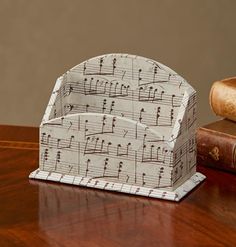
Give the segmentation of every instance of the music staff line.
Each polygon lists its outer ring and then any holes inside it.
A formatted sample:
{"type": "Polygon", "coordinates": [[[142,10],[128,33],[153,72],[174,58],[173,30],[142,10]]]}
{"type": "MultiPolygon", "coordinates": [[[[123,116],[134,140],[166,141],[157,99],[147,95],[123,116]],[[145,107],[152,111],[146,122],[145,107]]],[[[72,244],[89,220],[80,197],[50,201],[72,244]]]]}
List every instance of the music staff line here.
{"type": "MultiPolygon", "coordinates": [[[[86,105],[74,104],[67,104],[67,102],[64,106],[64,115],[78,113],[89,113],[110,114],[113,112],[113,116],[114,115],[121,117],[127,117],[127,112],[128,113],[129,113],[130,120],[131,119],[135,121],[134,115],[140,114],[139,115],[136,119],[143,123],[141,120],[149,119],[154,121],[149,125],[154,126],[172,126],[172,125],[176,120],[173,109],[170,109],[170,113],[169,116],[161,116],[160,111],[161,111],[161,107],[157,107],[156,110],[156,114],[154,119],[151,114],[146,113],[145,108],[143,108],[138,112],[132,113],[129,111],[122,111],[113,109],[114,107],[114,102],[112,102],[109,108],[103,102],[103,107],[99,107],[91,106],[87,104],[86,105]],[[143,116],[144,114],[150,116],[144,118],[143,116]],[[126,115],[125,116],[124,112],[126,113],[126,115]],[[158,123],[162,121],[162,123],[158,123]],[[118,112],[120,113],[115,113],[118,112]]],[[[193,117],[192,122],[196,121],[196,113],[195,108],[191,108],[193,109],[193,117]]],[[[186,125],[186,129],[189,129],[193,123],[192,124],[187,123],[186,125]]],[[[187,120],[183,119],[182,122],[186,121],[190,122],[191,120],[189,117],[187,120]]],[[[56,117],[55,115],[54,113],[54,117],[56,117]]]]}
{"type": "MultiPolygon", "coordinates": [[[[136,177],[137,175],[138,181],[139,182],[132,182],[134,183],[129,182],[130,179],[134,180],[133,175],[134,177],[133,171],[127,172],[129,171],[120,171],[119,172],[120,168],[118,165],[117,170],[110,170],[106,173],[109,175],[104,174],[104,167],[102,167],[92,166],[92,164],[90,164],[92,167],[92,172],[90,172],[89,168],[88,170],[84,169],[85,176],[91,179],[109,179],[114,181],[115,182],[119,179],[120,179],[131,185],[136,185],[140,184],[142,186],[146,185],[153,186],[150,188],[163,188],[170,187],[174,181],[167,176],[166,178],[164,175],[164,170],[160,168],[158,173],[156,174],[158,175],[150,175],[143,172],[137,172],[136,177]],[[99,174],[99,172],[101,176],[93,176],[92,173],[99,174]]],[[[70,163],[71,165],[70,166],[63,162],[61,162],[58,167],[57,170],[64,174],[73,174],[73,167],[76,170],[78,164],[70,163]],[[69,172],[68,170],[69,167],[69,172]]],[[[53,172],[55,164],[55,160],[51,159],[48,159],[48,163],[44,165],[44,169],[53,172]]],[[[86,168],[86,164],[85,167],[83,168],[86,168]]],[[[82,175],[83,177],[83,174],[79,174],[82,175]]],[[[79,165],[82,166],[82,164],[79,165]]]]}
{"type": "Polygon", "coordinates": [[[126,138],[134,139],[141,138],[145,138],[146,141],[151,142],[164,142],[168,141],[166,140],[162,137],[157,136],[153,137],[153,133],[149,132],[147,134],[147,130],[152,130],[148,127],[143,127],[146,126],[138,122],[135,123],[135,127],[131,125],[131,127],[126,125],[116,124],[114,120],[118,117],[114,116],[116,117],[111,117],[109,118],[110,122],[105,122],[103,117],[107,115],[101,115],[102,117],[100,120],[100,126],[99,126],[97,121],[90,121],[92,120],[79,121],[76,119],[71,119],[63,118],[63,117],[57,122],[48,123],[44,123],[43,126],[52,126],[56,128],[67,129],[67,131],[71,130],[75,130],[83,132],[85,136],[92,135],[97,135],[106,133],[107,136],[128,137],[126,138]],[[95,132],[89,132],[89,130],[95,130],[95,132]],[[111,128],[113,124],[113,133],[111,129],[111,128]],[[102,132],[102,126],[103,128],[104,132],[102,132]],[[106,130],[105,128],[108,126],[106,130]],[[109,134],[108,130],[110,130],[109,134]]]}
{"type": "MultiPolygon", "coordinates": [[[[181,162],[182,165],[182,157],[186,155],[187,150],[189,151],[187,152],[192,152],[195,150],[191,147],[189,148],[183,145],[184,147],[185,148],[181,147],[181,152],[180,150],[179,158],[177,153],[176,157],[170,157],[169,156],[170,160],[175,160],[174,163],[173,168],[178,167],[181,162]],[[184,148],[184,152],[182,151],[184,148]],[[189,150],[192,149],[192,151],[189,150]]],[[[43,154],[43,158],[41,158],[41,160],[43,163],[44,164],[47,160],[49,157],[49,149],[47,148],[46,147],[43,154]]],[[[57,151],[56,155],[55,164],[57,164],[57,162],[60,162],[61,152],[62,151],[57,151]]],[[[118,157],[114,155],[110,155],[109,157],[112,159],[113,158],[118,159],[116,160],[120,161],[119,157],[118,157]]],[[[161,162],[161,164],[157,164],[157,165],[161,165],[164,167],[172,167],[170,166],[166,166],[165,163],[166,162],[161,162]]],[[[123,159],[123,157],[121,158],[124,160],[129,160],[133,161],[133,159],[131,158],[127,158],[127,157],[123,159]]],[[[144,163],[146,162],[142,160],[140,162],[138,159],[139,164],[144,163]]],[[[147,159],[148,163],[152,164],[152,162],[148,160],[147,159]]],[[[165,161],[165,156],[164,158],[162,154],[162,159],[164,159],[165,161]]],[[[104,156],[105,159],[107,156],[104,156]]]]}
{"type": "Polygon", "coordinates": [[[192,104],[188,103],[191,102],[191,98],[194,99],[195,99],[194,95],[193,97],[190,97],[187,103],[187,104],[190,108],[194,106],[196,104],[195,100],[192,100],[192,104]]]}
{"type": "Polygon", "coordinates": [[[117,77],[123,80],[124,78],[130,80],[139,82],[142,81],[142,85],[153,83],[166,83],[178,86],[178,87],[182,86],[185,87],[185,81],[176,74],[174,74],[171,72],[167,72],[163,69],[161,69],[154,65],[153,67],[153,71],[151,74],[150,71],[145,71],[139,68],[127,69],[128,68],[118,67],[116,66],[114,70],[114,64],[110,65],[111,66],[102,64],[103,72],[101,72],[101,66],[98,64],[90,63],[89,65],[88,60],[86,63],[85,61],[82,68],[82,66],[73,68],[70,72],[81,73],[86,76],[87,75],[99,75],[117,77]]]}
{"type": "MultiPolygon", "coordinates": [[[[63,109],[63,111],[60,110],[61,114],[59,114],[59,116],[64,115],[78,113],[97,113],[112,114],[116,116],[125,117],[127,117],[135,121],[136,120],[142,123],[144,123],[148,124],[148,121],[152,121],[149,126],[173,126],[175,119],[174,109],[170,109],[169,112],[170,110],[169,116],[167,115],[168,116],[161,115],[161,107],[157,107],[156,110],[155,114],[155,118],[152,117],[152,114],[148,113],[145,109],[146,108],[141,108],[139,112],[135,112],[133,113],[130,111],[122,111],[118,109],[115,109],[114,104],[115,106],[115,101],[113,101],[112,100],[110,108],[104,101],[102,107],[96,106],[91,106],[87,104],[85,105],[81,104],[77,104],[65,103],[63,109]]],[[[51,112],[50,119],[58,117],[57,112],[55,106],[53,111],[52,109],[53,115],[51,112]]]]}
{"type": "MultiPolygon", "coordinates": [[[[150,132],[149,135],[146,130],[148,129],[152,130],[149,127],[145,128],[141,128],[139,122],[136,123],[135,128],[133,127],[127,126],[123,126],[119,123],[118,125],[115,124],[113,133],[106,133],[107,135],[114,136],[120,136],[127,137],[131,139],[144,138],[149,142],[158,142],[169,143],[175,140],[175,138],[173,138],[173,133],[177,133],[178,131],[178,137],[181,133],[182,135],[183,130],[188,129],[193,126],[196,120],[196,117],[190,122],[191,119],[187,119],[187,117],[184,117],[182,121],[177,123],[179,124],[175,126],[170,137],[166,138],[164,137],[160,138],[160,137],[153,138],[153,136],[150,136],[150,132]]],[[[67,131],[72,130],[83,131],[87,128],[88,129],[93,129],[93,128],[97,129],[98,123],[96,122],[88,122],[86,128],[85,126],[85,122],[81,121],[80,120],[80,116],[78,116],[78,119],[68,119],[63,117],[58,121],[60,122],[44,123],[43,127],[44,126],[53,126],[57,128],[67,129],[67,131]]],[[[102,132],[101,131],[94,133],[97,134],[102,134],[102,132]]],[[[101,119],[101,125],[104,125],[105,121],[104,123],[101,119]]]]}
{"type": "Polygon", "coordinates": [[[67,82],[59,89],[63,92],[57,96],[59,96],[57,100],[60,100],[61,94],[65,97],[69,96],[72,93],[78,94],[95,96],[102,97],[115,98],[132,101],[144,102],[148,102],[155,103],[161,105],[166,105],[174,107],[180,107],[182,99],[182,94],[181,96],[173,94],[169,94],[162,90],[154,89],[153,87],[149,87],[148,90],[142,87],[138,88],[139,89],[131,90],[128,85],[126,86],[118,82],[114,83],[110,82],[102,82],[98,86],[99,80],[95,82],[91,79],[89,83],[85,79],[81,84],[81,81],[71,82],[67,82]],[[94,83],[93,87],[89,85],[84,84],[94,83]],[[119,89],[118,84],[120,87],[119,89]]]}
{"type": "MultiPolygon", "coordinates": [[[[151,124],[151,125],[164,126],[168,126],[172,123],[170,122],[175,122],[175,118],[174,120],[173,115],[174,112],[173,109],[170,115],[168,121],[169,119],[169,123],[166,123],[164,119],[164,121],[161,122],[163,123],[158,124],[158,123],[160,120],[162,116],[161,117],[159,113],[160,111],[160,107],[157,108],[155,124],[151,124]]],[[[144,111],[140,111],[139,115],[139,119],[140,119],[144,118],[142,117],[142,113],[146,113],[145,112],[144,108],[140,109],[144,111]]],[[[66,114],[69,110],[73,109],[73,105],[71,104],[68,105],[68,110],[65,110],[66,114]]],[[[88,111],[89,105],[86,105],[84,111],[88,111]]],[[[64,105],[64,108],[67,109],[67,105],[64,105]]],[[[189,107],[191,107],[195,106],[193,105],[191,106],[189,107]]],[[[188,127],[186,128],[188,128],[192,127],[190,126],[188,127]]],[[[194,118],[193,123],[195,120],[194,118]]],[[[105,109],[105,107],[102,108],[105,109]]],[[[195,113],[195,108],[194,111],[195,113]]],[[[196,105],[196,102],[195,103],[196,105]]],[[[114,106],[114,103],[113,104],[114,106]]],[[[112,112],[112,109],[111,110],[112,112]]]]}
{"type": "MultiPolygon", "coordinates": [[[[119,160],[117,160],[117,165],[115,171],[113,168],[111,169],[108,165],[108,158],[105,158],[103,164],[104,162],[103,166],[96,166],[92,164],[91,165],[91,160],[88,158],[85,162],[85,164],[72,162],[63,161],[62,159],[58,160],[57,161],[57,154],[54,156],[56,157],[55,159],[51,159],[50,160],[49,155],[45,161],[45,152],[42,153],[41,154],[41,161],[42,161],[44,165],[53,165],[60,164],[70,168],[76,168],[79,166],[85,168],[81,170],[84,170],[86,173],[86,169],[87,169],[91,166],[96,168],[94,169],[101,169],[98,171],[103,171],[109,168],[111,172],[116,171],[121,168],[131,166],[133,167],[134,164],[128,163],[128,166],[127,165],[127,164],[122,162],[119,160]],[[87,165],[89,162],[89,166],[87,165]]],[[[172,172],[172,170],[170,170],[166,167],[160,165],[159,167],[158,165],[159,172],[163,173],[168,174],[172,172]]],[[[139,169],[141,165],[142,169],[143,167],[141,163],[140,162],[138,165],[139,169]]],[[[150,174],[147,176],[156,177],[156,175],[150,174]]],[[[141,175],[146,172],[142,172],[136,174],[141,175]]],[[[129,172],[126,170],[124,170],[125,173],[129,172]]],[[[112,160],[113,165],[114,164],[114,160],[112,160]]],[[[95,170],[93,169],[91,170],[95,172],[95,170]]],[[[133,175],[133,171],[129,171],[132,173],[133,175]]],[[[69,170],[66,170],[66,174],[68,171],[69,170]]],[[[131,175],[130,178],[132,177],[131,175]]]]}
{"type": "Polygon", "coordinates": [[[153,114],[149,113],[146,112],[145,108],[140,109],[140,111],[136,111],[134,112],[126,110],[124,110],[114,109],[115,102],[113,100],[110,105],[111,106],[106,106],[106,101],[104,101],[102,106],[101,107],[97,106],[91,106],[87,104],[66,104],[64,105],[64,109],[65,115],[69,114],[80,113],[94,113],[107,114],[111,114],[117,116],[119,116],[131,119],[150,126],[173,126],[174,123],[176,118],[174,115],[174,113],[173,109],[170,109],[169,115],[165,116],[160,114],[160,107],[157,107],[155,117],[153,117],[153,114]]]}
{"type": "MultiPolygon", "coordinates": [[[[41,141],[41,145],[49,148],[50,149],[65,150],[73,152],[77,152],[79,151],[78,147],[78,143],[80,143],[80,151],[83,150],[83,155],[92,155],[94,154],[104,156],[109,155],[110,158],[113,158],[126,160],[133,161],[135,157],[136,150],[129,149],[129,143],[125,145],[118,144],[114,146],[111,142],[105,142],[105,139],[100,140],[96,138],[93,143],[88,144],[89,140],[90,140],[88,136],[87,141],[72,141],[73,136],[69,139],[71,140],[54,138],[49,135],[45,138],[43,137],[41,141]]],[[[136,157],[138,162],[147,162],[151,164],[155,163],[159,164],[163,164],[168,163],[173,167],[172,158],[172,154],[168,154],[168,150],[163,147],[158,146],[154,150],[154,145],[150,147],[150,154],[147,150],[146,146],[144,145],[136,157]]]]}
{"type": "MultiPolygon", "coordinates": [[[[160,100],[159,104],[162,105],[166,105],[174,107],[178,107],[180,106],[181,98],[180,96],[176,96],[172,94],[173,95],[168,95],[164,97],[160,96],[161,97],[157,99],[160,100]],[[174,104],[174,98],[176,97],[180,97],[177,100],[176,104],[174,104]],[[163,104],[162,100],[166,99],[164,98],[166,97],[167,104],[163,104]]],[[[190,95],[188,100],[186,103],[184,102],[181,103],[187,108],[185,109],[191,110],[191,108],[195,106],[196,102],[194,93],[193,95],[190,95]]],[[[72,91],[76,93],[80,93],[80,92],[76,90],[75,91],[76,87],[80,87],[76,82],[74,87],[69,86],[70,89],[69,93],[73,92],[72,91]]],[[[58,96],[55,103],[54,104],[59,100],[64,102],[64,104],[67,103],[67,102],[61,99],[61,94],[58,94],[58,96]]],[[[67,84],[66,84],[64,85],[63,85],[61,90],[65,90],[66,87],[67,89],[67,84]]],[[[63,97],[69,96],[68,95],[68,94],[64,92],[63,95],[64,95],[63,97]]],[[[149,91],[148,96],[146,96],[144,97],[150,98],[150,93],[149,91]]],[[[93,94],[93,96],[98,96],[98,94],[93,94]]],[[[122,99],[126,98],[127,97],[122,97],[122,99]]],[[[163,90],[161,94],[164,92],[163,90]]],[[[103,99],[103,101],[105,100],[107,99],[103,99]]],[[[132,97],[134,96],[133,94],[132,97]]],[[[149,101],[148,99],[147,102],[149,101]]],[[[101,94],[100,96],[102,96],[101,94]]],[[[101,100],[100,101],[101,103],[101,100]]],[[[115,100],[114,101],[115,103],[115,100]]]]}
{"type": "MultiPolygon", "coordinates": [[[[72,184],[77,185],[90,187],[94,188],[105,189],[122,192],[135,194],[136,195],[144,195],[149,197],[164,198],[174,198],[172,199],[178,198],[178,195],[170,195],[165,191],[155,190],[155,189],[136,186],[134,185],[129,185],[129,192],[128,192],[125,184],[122,184],[114,182],[108,182],[101,180],[92,179],[84,177],[81,176],[76,179],[73,179],[72,184]],[[125,190],[124,188],[125,185],[125,190]]],[[[52,180],[50,179],[53,174],[54,173],[48,172],[48,176],[44,179],[48,180],[52,180]]],[[[102,199],[105,195],[106,194],[98,194],[95,190],[94,194],[98,197],[102,195],[102,199]]],[[[60,176],[57,181],[60,182],[64,179],[64,175],[60,176]]],[[[36,171],[34,176],[37,177],[40,173],[40,171],[36,171]]],[[[47,190],[49,186],[53,188],[54,184],[47,184],[47,190]]],[[[134,212],[136,212],[137,207],[135,205],[134,212]]],[[[147,201],[148,205],[149,204],[153,201],[147,201]]],[[[66,187],[60,187],[60,189],[64,189],[66,187]]],[[[135,198],[135,200],[140,201],[140,199],[135,198]]],[[[31,180],[30,183],[34,183],[31,180]]],[[[86,197],[86,203],[87,201],[87,195],[86,197]]],[[[73,191],[73,188],[69,188],[72,189],[73,191]]],[[[121,206],[124,207],[124,205],[121,206]]],[[[144,205],[141,206],[144,207],[144,205]]],[[[44,184],[39,184],[42,185],[44,184]]]]}
{"type": "Polygon", "coordinates": [[[189,138],[191,139],[185,142],[179,147],[175,150],[173,160],[174,164],[176,164],[180,162],[181,162],[182,158],[188,154],[189,153],[193,153],[197,151],[196,149],[196,145],[194,144],[196,144],[193,137],[195,134],[191,137],[189,138]]]}
{"type": "Polygon", "coordinates": [[[106,143],[104,139],[95,138],[89,146],[90,137],[88,137],[86,141],[74,141],[74,136],[71,136],[69,140],[67,139],[62,139],[54,138],[49,135],[48,134],[46,138],[46,133],[42,133],[41,141],[41,145],[50,148],[54,148],[58,150],[63,150],[61,149],[77,152],[84,149],[83,155],[94,154],[99,155],[108,155],[112,158],[121,158],[125,160],[129,160],[133,161],[135,157],[138,162],[158,163],[165,164],[166,162],[170,164],[169,166],[173,167],[188,153],[196,152],[194,138],[192,137],[182,145],[176,149],[174,153],[169,151],[165,147],[159,146],[150,145],[149,152],[146,149],[146,143],[142,146],[140,152],[136,153],[139,150],[129,150],[130,142],[125,145],[117,144],[115,146],[110,142],[106,141],[106,143]]]}

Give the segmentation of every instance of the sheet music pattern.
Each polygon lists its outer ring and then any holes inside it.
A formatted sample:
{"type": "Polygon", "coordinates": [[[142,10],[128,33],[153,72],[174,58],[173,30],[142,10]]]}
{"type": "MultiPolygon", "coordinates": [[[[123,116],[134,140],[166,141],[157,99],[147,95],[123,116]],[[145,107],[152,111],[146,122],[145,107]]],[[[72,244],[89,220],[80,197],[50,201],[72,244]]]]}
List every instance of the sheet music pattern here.
{"type": "Polygon", "coordinates": [[[57,80],[40,128],[40,171],[55,172],[63,175],[80,176],[110,183],[117,183],[153,189],[159,189],[169,191],[174,190],[196,173],[196,146],[195,139],[196,117],[196,92],[183,78],[167,67],[150,59],[126,54],[109,54],[90,59],[74,67],[57,80]]]}

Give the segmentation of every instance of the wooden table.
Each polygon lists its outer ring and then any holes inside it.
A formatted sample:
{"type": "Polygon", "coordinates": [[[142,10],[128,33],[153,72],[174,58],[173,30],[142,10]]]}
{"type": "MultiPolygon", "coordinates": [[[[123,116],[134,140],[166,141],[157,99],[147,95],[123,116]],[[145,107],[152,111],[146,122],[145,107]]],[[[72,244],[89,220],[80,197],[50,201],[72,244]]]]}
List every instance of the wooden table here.
{"type": "Polygon", "coordinates": [[[179,203],[115,193],[54,183],[49,183],[28,179],[29,173],[38,167],[38,128],[5,126],[0,126],[0,247],[11,246],[89,246],[93,247],[102,246],[148,246],[236,246],[236,176],[230,174],[201,167],[198,169],[207,176],[207,180],[179,203]]]}

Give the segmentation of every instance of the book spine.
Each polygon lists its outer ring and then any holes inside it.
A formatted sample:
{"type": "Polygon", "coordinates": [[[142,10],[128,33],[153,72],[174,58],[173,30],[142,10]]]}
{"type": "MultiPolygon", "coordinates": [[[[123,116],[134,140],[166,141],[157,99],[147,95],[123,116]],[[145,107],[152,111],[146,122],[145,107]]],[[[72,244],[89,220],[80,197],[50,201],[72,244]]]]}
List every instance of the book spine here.
{"type": "Polygon", "coordinates": [[[236,137],[223,133],[201,127],[197,131],[197,160],[199,165],[205,165],[225,170],[229,171],[236,172],[236,137]]]}

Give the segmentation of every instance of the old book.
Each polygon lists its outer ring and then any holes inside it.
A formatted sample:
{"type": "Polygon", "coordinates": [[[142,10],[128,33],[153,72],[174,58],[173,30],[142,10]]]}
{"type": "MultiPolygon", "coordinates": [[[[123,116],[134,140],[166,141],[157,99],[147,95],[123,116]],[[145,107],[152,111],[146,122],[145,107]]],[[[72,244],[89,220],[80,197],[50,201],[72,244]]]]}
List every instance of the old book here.
{"type": "Polygon", "coordinates": [[[231,120],[236,121],[236,77],[231,77],[233,78],[229,78],[222,80],[214,82],[211,88],[210,94],[209,95],[209,99],[210,105],[212,109],[215,114],[231,120]]]}
{"type": "Polygon", "coordinates": [[[203,165],[211,166],[217,168],[229,171],[236,172],[236,123],[230,120],[222,119],[199,128],[197,131],[197,156],[198,164],[203,165]]]}

